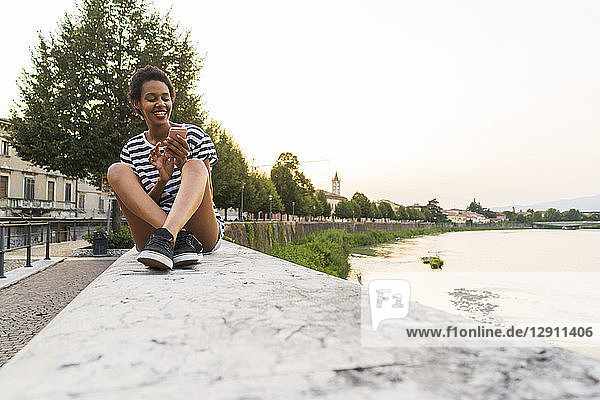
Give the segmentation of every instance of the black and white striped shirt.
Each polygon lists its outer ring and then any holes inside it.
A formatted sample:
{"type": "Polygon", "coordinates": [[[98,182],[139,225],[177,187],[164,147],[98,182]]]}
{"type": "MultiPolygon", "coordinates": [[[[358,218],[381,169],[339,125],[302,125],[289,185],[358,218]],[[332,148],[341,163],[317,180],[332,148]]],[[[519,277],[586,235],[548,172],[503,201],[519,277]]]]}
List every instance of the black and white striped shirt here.
{"type": "MultiPolygon", "coordinates": [[[[131,167],[136,175],[140,178],[142,186],[147,193],[153,188],[159,177],[159,172],[148,160],[150,152],[155,146],[148,142],[146,135],[146,131],[129,139],[122,149],[120,156],[121,162],[131,167]]],[[[190,150],[188,154],[188,159],[198,159],[203,161],[208,159],[211,166],[216,163],[218,159],[214,144],[208,135],[203,130],[196,126],[189,124],[181,124],[187,130],[186,139],[190,150]]],[[[181,173],[176,165],[174,171],[170,179],[166,184],[158,203],[163,210],[168,213],[172,206],[181,183],[181,173]]],[[[213,203],[213,207],[218,221],[222,223],[222,220],[213,203]]]]}

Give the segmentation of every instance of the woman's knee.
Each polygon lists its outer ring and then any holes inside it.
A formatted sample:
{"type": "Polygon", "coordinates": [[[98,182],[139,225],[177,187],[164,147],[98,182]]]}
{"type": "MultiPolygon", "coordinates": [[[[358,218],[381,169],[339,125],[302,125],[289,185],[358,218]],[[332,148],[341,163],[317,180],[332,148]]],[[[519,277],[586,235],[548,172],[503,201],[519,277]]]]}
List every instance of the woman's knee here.
{"type": "Polygon", "coordinates": [[[107,174],[107,178],[111,186],[116,183],[125,176],[133,173],[133,170],[127,165],[123,163],[113,163],[108,169],[107,174]]]}
{"type": "Polygon", "coordinates": [[[182,174],[187,173],[201,174],[204,175],[208,176],[208,171],[206,166],[204,162],[198,159],[189,159],[185,164],[182,169],[182,174]]]}

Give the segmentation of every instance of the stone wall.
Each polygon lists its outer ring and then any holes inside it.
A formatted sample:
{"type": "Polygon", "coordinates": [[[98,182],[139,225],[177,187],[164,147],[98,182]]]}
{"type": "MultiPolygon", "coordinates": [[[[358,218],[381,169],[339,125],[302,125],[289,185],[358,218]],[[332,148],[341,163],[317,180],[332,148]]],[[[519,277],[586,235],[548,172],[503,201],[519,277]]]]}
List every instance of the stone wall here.
{"type": "MultiPolygon", "coordinates": [[[[349,233],[353,233],[371,230],[398,231],[417,228],[430,228],[436,226],[434,223],[420,222],[396,222],[398,221],[382,222],[307,222],[295,221],[291,222],[281,221],[274,222],[258,221],[251,222],[235,222],[226,224],[224,233],[226,237],[235,243],[263,252],[267,252],[272,248],[275,243],[285,244],[299,238],[314,232],[330,229],[339,229],[344,230],[349,233]]],[[[452,224],[438,224],[437,226],[455,226],[452,224]]]]}
{"type": "Polygon", "coordinates": [[[367,290],[359,285],[278,259],[232,243],[223,243],[222,248],[192,269],[167,272],[149,270],[136,261],[137,252],[133,250],[119,259],[85,289],[14,357],[0,369],[0,386],[3,400],[79,398],[86,400],[113,399],[318,399],[600,399],[600,362],[541,342],[497,339],[467,347],[436,346],[428,340],[417,346],[404,346],[405,326],[438,327],[467,324],[474,329],[480,324],[412,302],[402,324],[382,323],[377,334],[394,341],[395,347],[378,347],[363,345],[362,336],[372,334],[367,290]]]}

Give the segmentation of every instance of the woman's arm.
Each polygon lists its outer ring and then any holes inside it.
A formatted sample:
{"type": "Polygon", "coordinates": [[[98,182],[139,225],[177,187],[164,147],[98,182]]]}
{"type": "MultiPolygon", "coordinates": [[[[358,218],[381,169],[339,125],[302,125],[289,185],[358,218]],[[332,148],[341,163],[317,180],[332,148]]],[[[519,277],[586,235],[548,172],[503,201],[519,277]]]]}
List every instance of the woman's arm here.
{"type": "Polygon", "coordinates": [[[158,179],[156,183],[149,193],[149,196],[158,204],[166,184],[172,176],[174,169],[174,165],[173,160],[160,151],[159,143],[150,151],[149,162],[158,169],[159,175],[158,179]]]}
{"type": "Polygon", "coordinates": [[[158,205],[161,196],[164,190],[164,188],[167,182],[166,181],[162,181],[161,182],[160,177],[154,186],[150,191],[148,194],[158,205]]]}

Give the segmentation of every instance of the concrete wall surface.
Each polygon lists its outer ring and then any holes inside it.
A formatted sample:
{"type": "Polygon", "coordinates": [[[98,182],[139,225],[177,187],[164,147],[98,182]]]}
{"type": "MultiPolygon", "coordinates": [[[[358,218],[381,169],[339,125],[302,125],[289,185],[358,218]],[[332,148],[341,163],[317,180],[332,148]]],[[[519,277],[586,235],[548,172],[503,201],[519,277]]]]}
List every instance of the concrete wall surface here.
{"type": "MultiPolygon", "coordinates": [[[[136,261],[132,250],[110,267],[84,290],[19,353],[0,370],[0,398],[5,399],[295,399],[312,398],[335,399],[520,399],[600,398],[600,362],[557,348],[427,348],[361,348],[361,286],[286,262],[231,243],[225,243],[218,253],[206,257],[194,270],[177,270],[166,273],[149,271],[136,261]]],[[[408,320],[451,320],[459,318],[412,302],[408,320]]]]}

